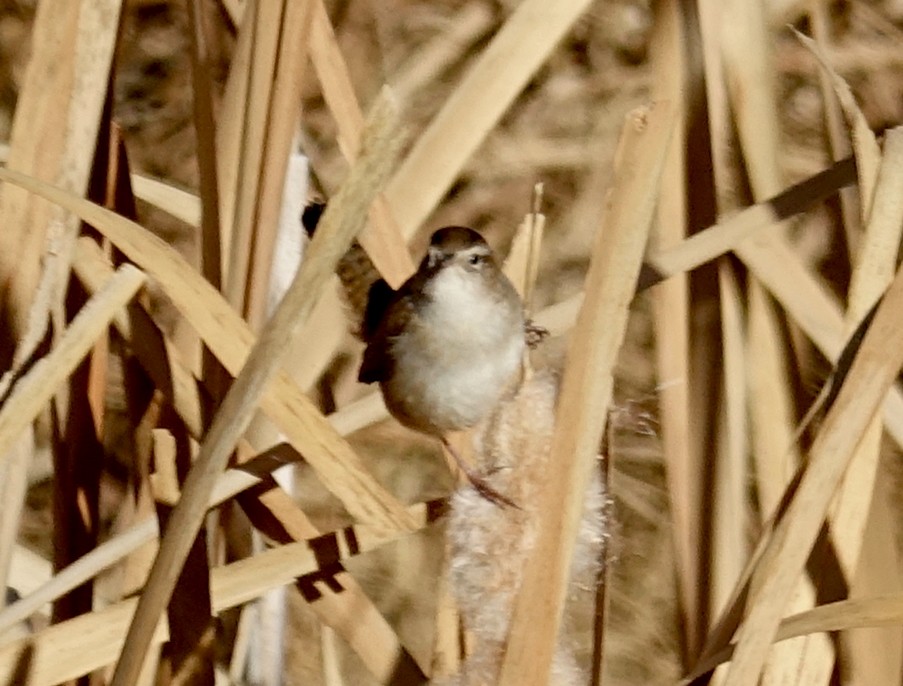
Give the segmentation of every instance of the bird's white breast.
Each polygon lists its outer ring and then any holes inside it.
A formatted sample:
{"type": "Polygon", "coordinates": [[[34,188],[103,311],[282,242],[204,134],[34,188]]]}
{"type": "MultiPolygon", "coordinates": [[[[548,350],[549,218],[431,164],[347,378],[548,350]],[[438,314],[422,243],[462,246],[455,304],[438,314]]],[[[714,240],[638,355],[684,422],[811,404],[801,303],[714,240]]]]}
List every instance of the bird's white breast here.
{"type": "Polygon", "coordinates": [[[484,277],[454,265],[437,273],[430,286],[429,300],[420,311],[418,323],[410,335],[396,340],[395,387],[408,389],[404,411],[414,428],[441,432],[469,427],[481,420],[499,400],[519,370],[524,347],[522,310],[490,291],[484,277]]]}

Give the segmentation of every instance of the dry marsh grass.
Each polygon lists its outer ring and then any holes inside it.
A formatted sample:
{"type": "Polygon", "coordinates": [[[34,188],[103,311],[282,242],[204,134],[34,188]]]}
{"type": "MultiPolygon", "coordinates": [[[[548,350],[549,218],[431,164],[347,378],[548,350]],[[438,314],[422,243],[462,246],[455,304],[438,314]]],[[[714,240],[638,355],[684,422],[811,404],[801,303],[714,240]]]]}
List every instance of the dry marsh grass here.
{"type": "Polygon", "coordinates": [[[0,608],[0,683],[397,684],[428,683],[546,684],[550,670],[603,684],[899,684],[903,679],[903,582],[898,461],[903,440],[903,281],[898,271],[903,210],[899,2],[586,0],[325,2],[321,0],[0,0],[0,312],[0,584],[10,590],[0,608]],[[332,272],[355,237],[391,285],[410,275],[429,229],[453,223],[479,228],[502,254],[536,321],[552,332],[530,364],[562,375],[553,423],[533,422],[548,470],[532,487],[530,541],[492,630],[468,625],[498,598],[467,597],[459,614],[445,566],[467,564],[466,531],[449,551],[441,508],[456,485],[434,443],[390,421],[378,396],[354,382],[359,355],[332,272]],[[557,643],[573,590],[573,550],[587,573],[584,494],[597,483],[600,451],[609,498],[606,559],[586,619],[557,643]],[[315,196],[330,203],[293,279],[274,273],[274,255],[284,251],[282,214],[315,196]],[[467,669],[482,640],[491,643],[491,678],[467,669]],[[272,278],[286,280],[286,295],[274,312],[266,307],[272,278]],[[302,189],[297,165],[299,150],[308,156],[309,183],[302,189]],[[580,658],[562,670],[561,654],[580,658]]]}

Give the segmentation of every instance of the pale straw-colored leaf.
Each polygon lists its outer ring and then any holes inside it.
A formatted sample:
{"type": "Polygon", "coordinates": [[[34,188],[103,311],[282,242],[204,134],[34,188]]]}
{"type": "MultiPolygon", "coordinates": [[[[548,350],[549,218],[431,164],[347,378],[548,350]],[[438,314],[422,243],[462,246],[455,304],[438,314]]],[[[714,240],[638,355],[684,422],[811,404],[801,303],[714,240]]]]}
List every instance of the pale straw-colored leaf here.
{"type": "MultiPolygon", "coordinates": [[[[126,686],[132,683],[140,672],[152,636],[173,590],[177,577],[199,528],[216,479],[225,468],[227,459],[250,422],[267,385],[277,374],[290,342],[313,308],[318,294],[363,223],[364,213],[393,166],[400,143],[397,115],[390,97],[385,93],[372,110],[362,155],[337,196],[325,212],[318,231],[310,245],[307,258],[249,355],[247,360],[222,402],[183,486],[183,495],[171,516],[156,559],[142,594],[112,681],[113,686],[126,686]]],[[[390,516],[374,520],[390,529],[410,530],[412,524],[406,516],[390,516]]]]}
{"type": "MultiPolygon", "coordinates": [[[[14,386],[0,409],[0,461],[8,457],[10,448],[54,394],[58,386],[69,377],[76,367],[90,351],[98,337],[106,330],[114,316],[132,299],[145,282],[146,278],[142,272],[130,265],[125,265],[119,269],[102,290],[84,305],[68,328],[63,333],[53,350],[34,364],[29,370],[14,386]]],[[[9,172],[0,169],[0,175],[6,176],[9,172]]]]}
{"type": "MultiPolygon", "coordinates": [[[[784,641],[794,638],[820,632],[831,632],[870,627],[899,626],[903,621],[903,594],[897,593],[836,602],[819,606],[807,611],[790,616],[781,621],[775,640],[784,641]]],[[[679,682],[679,686],[689,686],[693,681],[711,670],[716,666],[730,660],[735,646],[731,644],[701,664],[690,674],[679,682]]]]}
{"type": "MultiPolygon", "coordinates": [[[[698,463],[702,456],[691,439],[690,402],[696,380],[691,378],[689,369],[690,321],[688,276],[681,274],[656,287],[652,293],[653,323],[656,338],[655,355],[661,428],[669,494],[677,572],[678,593],[687,645],[697,645],[703,632],[698,612],[699,594],[701,518],[703,503],[699,496],[703,472],[698,463]]],[[[655,222],[651,230],[649,252],[660,252],[680,244],[687,235],[686,112],[685,76],[686,62],[685,39],[687,17],[677,3],[663,3],[657,7],[658,15],[652,39],[651,52],[656,77],[655,86],[656,97],[674,103],[676,123],[666,158],[655,222]]]]}
{"type": "Polygon", "coordinates": [[[743,320],[743,305],[740,288],[730,263],[726,260],[719,263],[718,267],[721,307],[722,334],[724,350],[723,364],[724,368],[722,422],[714,477],[713,554],[711,577],[711,605],[714,613],[718,613],[726,604],[729,595],[741,576],[744,565],[749,556],[746,534],[749,524],[747,473],[748,439],[746,361],[746,332],[743,320]]]}
{"type": "Polygon", "coordinates": [[[195,195],[163,181],[138,174],[132,173],[131,178],[132,188],[136,198],[144,201],[180,220],[192,227],[199,227],[201,218],[200,199],[195,195]]]}
{"type": "MultiPolygon", "coordinates": [[[[108,236],[117,246],[157,281],[228,370],[236,375],[246,360],[254,339],[243,320],[229,307],[218,293],[191,268],[174,250],[136,224],[105,209],[23,175],[7,170],[0,170],[0,179],[12,180],[65,206],[108,236]]],[[[278,377],[263,398],[262,409],[318,470],[327,486],[337,494],[349,510],[361,519],[381,516],[397,510],[398,504],[369,475],[348,445],[338,437],[312,403],[286,376],[278,377]]]]}
{"type": "MultiPolygon", "coordinates": [[[[127,628],[136,609],[136,599],[127,599],[108,607],[47,628],[29,637],[0,646],[0,682],[9,683],[24,654],[30,669],[28,685],[54,684],[83,675],[114,662],[123,646],[127,628]]],[[[315,572],[321,567],[315,551],[318,542],[303,541],[278,547],[234,563],[211,570],[211,599],[214,612],[218,614],[254,599],[270,590],[292,582],[298,577],[315,572]]],[[[404,531],[388,532],[379,527],[359,525],[325,535],[321,540],[335,550],[339,561],[370,551],[407,535],[404,531]]],[[[431,504],[420,503],[407,508],[406,512],[416,531],[433,521],[431,504]]],[[[396,666],[392,653],[383,655],[383,668],[376,676],[383,680],[390,679],[396,666]]],[[[165,618],[157,627],[152,639],[155,646],[164,643],[169,635],[165,618]]],[[[359,608],[362,614],[348,617],[348,621],[358,621],[360,626],[370,626],[369,615],[377,611],[372,608],[359,608]]],[[[365,634],[360,640],[369,640],[365,634]]]]}
{"type": "Polygon", "coordinates": [[[758,683],[770,645],[774,640],[780,620],[826,516],[832,498],[840,484],[845,470],[868,426],[903,363],[903,349],[895,344],[903,335],[903,275],[898,273],[880,306],[833,405],[830,409],[809,454],[808,466],[784,516],[776,528],[761,563],[761,587],[737,633],[738,644],[727,677],[729,682],[737,686],[753,686],[758,683]]]}
{"type": "Polygon", "coordinates": [[[573,25],[589,5],[588,0],[563,0],[553,3],[542,0],[526,0],[519,4],[422,135],[418,139],[386,190],[386,197],[403,235],[409,239],[441,200],[473,153],[564,35],[573,25]]]}
{"type": "Polygon", "coordinates": [[[881,156],[881,151],[875,136],[858,106],[849,85],[839,76],[818,44],[810,38],[794,30],[796,36],[814,55],[823,69],[829,76],[846,118],[848,125],[852,130],[853,147],[857,162],[857,168],[859,179],[859,190],[861,201],[861,211],[864,218],[868,217],[874,196],[874,192],[881,156]]]}
{"type": "MultiPolygon", "coordinates": [[[[357,157],[363,125],[363,114],[354,91],[349,70],[339,47],[338,41],[322,0],[313,0],[313,25],[311,31],[311,58],[327,104],[336,122],[338,130],[338,144],[346,160],[353,162],[357,157]]],[[[415,266],[406,247],[405,239],[384,194],[380,192],[370,210],[370,220],[359,239],[382,276],[393,288],[397,288],[413,273],[415,266]]]]}

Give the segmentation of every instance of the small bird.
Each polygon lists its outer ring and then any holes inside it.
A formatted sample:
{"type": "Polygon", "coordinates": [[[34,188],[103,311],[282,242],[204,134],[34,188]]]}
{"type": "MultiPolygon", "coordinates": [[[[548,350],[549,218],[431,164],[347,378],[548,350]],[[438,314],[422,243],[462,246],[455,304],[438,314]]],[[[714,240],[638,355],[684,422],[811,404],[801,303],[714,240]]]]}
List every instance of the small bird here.
{"type": "Polygon", "coordinates": [[[417,271],[396,292],[380,279],[371,286],[360,334],[367,345],[358,378],[363,383],[379,383],[389,412],[403,425],[441,439],[476,490],[495,503],[515,506],[510,500],[493,489],[467,467],[445,438],[447,433],[476,426],[520,380],[528,330],[520,297],[501,269],[487,243],[477,231],[455,225],[437,230],[417,271]]]}

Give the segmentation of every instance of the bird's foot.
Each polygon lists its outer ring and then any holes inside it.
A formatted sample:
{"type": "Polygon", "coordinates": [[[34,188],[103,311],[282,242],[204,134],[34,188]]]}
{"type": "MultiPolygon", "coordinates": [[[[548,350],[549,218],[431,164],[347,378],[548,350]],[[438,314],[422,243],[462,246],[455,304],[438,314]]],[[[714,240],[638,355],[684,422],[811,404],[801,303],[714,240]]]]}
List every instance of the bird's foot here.
{"type": "Polygon", "coordinates": [[[473,472],[458,453],[444,437],[441,440],[447,451],[451,454],[459,468],[476,491],[483,497],[494,504],[500,507],[512,507],[516,509],[522,509],[512,500],[498,491],[486,482],[485,479],[473,472]]]}
{"type": "Polygon", "coordinates": [[[531,320],[527,320],[524,325],[525,337],[525,342],[530,349],[536,348],[549,334],[548,329],[537,324],[531,320]]]}

